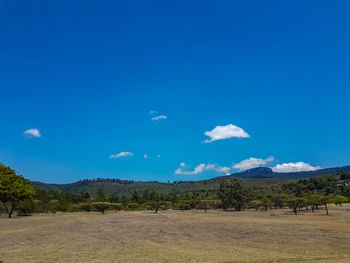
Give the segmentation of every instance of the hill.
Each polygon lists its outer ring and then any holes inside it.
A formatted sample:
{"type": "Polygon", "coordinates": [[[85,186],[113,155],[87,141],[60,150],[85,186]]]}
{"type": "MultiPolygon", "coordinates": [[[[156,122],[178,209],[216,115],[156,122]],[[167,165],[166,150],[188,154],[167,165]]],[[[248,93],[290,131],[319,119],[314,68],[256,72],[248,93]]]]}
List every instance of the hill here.
{"type": "MultiPolygon", "coordinates": [[[[348,166],[322,169],[313,171],[295,172],[283,173],[279,173],[273,172],[272,168],[264,167],[260,167],[249,169],[243,172],[230,174],[228,177],[249,178],[276,178],[295,179],[299,179],[312,177],[316,177],[324,175],[331,174],[339,172],[350,172],[350,165],[348,166]]],[[[217,177],[220,178],[224,178],[222,177],[217,177]]],[[[228,176],[223,176],[226,177],[228,176]]]]}
{"type": "Polygon", "coordinates": [[[235,177],[241,178],[246,185],[253,186],[265,186],[284,182],[295,179],[307,178],[340,172],[345,172],[350,171],[350,166],[346,166],[344,167],[340,167],[323,169],[316,171],[292,173],[275,173],[269,168],[263,167],[255,168],[239,173],[235,173],[228,176],[217,177],[208,180],[192,181],[179,181],[171,183],[165,183],[153,181],[143,182],[138,182],[126,180],[114,179],[103,179],[83,180],[69,184],[46,184],[42,182],[33,182],[34,185],[39,188],[45,190],[54,190],[66,193],[72,193],[89,192],[91,196],[95,196],[98,188],[103,188],[107,196],[110,196],[116,192],[120,195],[131,196],[134,191],[140,192],[153,190],[161,193],[182,192],[191,191],[212,190],[217,189],[222,180],[226,180],[235,177]]]}

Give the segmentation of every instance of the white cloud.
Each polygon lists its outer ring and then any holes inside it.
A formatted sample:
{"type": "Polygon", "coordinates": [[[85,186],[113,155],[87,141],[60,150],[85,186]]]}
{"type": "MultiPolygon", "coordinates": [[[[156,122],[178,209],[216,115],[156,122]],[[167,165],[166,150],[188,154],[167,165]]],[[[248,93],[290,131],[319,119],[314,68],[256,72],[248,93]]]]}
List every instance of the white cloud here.
{"type": "Polygon", "coordinates": [[[30,135],[34,137],[41,137],[41,135],[38,129],[30,129],[25,131],[24,130],[24,134],[26,134],[30,135]]]}
{"type": "Polygon", "coordinates": [[[156,156],[159,158],[161,158],[161,155],[159,154],[156,156]]]}
{"type": "Polygon", "coordinates": [[[158,115],[160,116],[153,117],[152,120],[155,121],[166,119],[167,119],[167,116],[163,115],[158,115]]]}
{"type": "Polygon", "coordinates": [[[194,170],[190,171],[186,170],[183,170],[183,168],[190,167],[184,163],[181,163],[179,168],[175,170],[175,174],[189,175],[193,175],[197,174],[210,170],[218,172],[223,172],[227,174],[230,170],[232,168],[228,167],[223,167],[213,164],[208,164],[202,163],[195,167],[194,170]]]}
{"type": "Polygon", "coordinates": [[[273,161],[274,159],[274,157],[269,157],[265,159],[261,159],[252,157],[249,158],[244,160],[237,164],[233,165],[233,168],[241,170],[245,170],[258,167],[266,164],[273,161]]]}
{"type": "Polygon", "coordinates": [[[224,172],[222,173],[228,174],[230,172],[231,168],[229,167],[219,167],[215,170],[218,172],[224,172]]]}
{"type": "Polygon", "coordinates": [[[157,113],[158,112],[154,110],[150,110],[149,113],[151,115],[153,115],[157,113]]]}
{"type": "MultiPolygon", "coordinates": [[[[205,164],[203,163],[201,164],[200,164],[196,167],[195,167],[193,171],[184,171],[180,168],[179,168],[175,171],[175,175],[176,174],[190,175],[197,174],[203,172],[205,168],[205,164]]],[[[179,165],[183,167],[185,166],[179,165]]]]}
{"type": "Polygon", "coordinates": [[[204,141],[206,143],[210,143],[217,140],[226,139],[234,137],[241,138],[249,138],[250,136],[241,128],[232,124],[229,124],[225,126],[216,126],[213,130],[204,132],[205,135],[210,137],[211,138],[204,141]]]}
{"type": "Polygon", "coordinates": [[[146,159],[150,157],[146,154],[144,154],[144,159],[146,159]]]}
{"type": "Polygon", "coordinates": [[[283,173],[292,172],[311,171],[313,171],[321,169],[321,167],[319,166],[311,166],[310,164],[302,162],[288,162],[290,163],[286,163],[275,165],[277,166],[272,167],[272,170],[275,172],[283,173]]]}
{"type": "Polygon", "coordinates": [[[133,156],[134,154],[130,152],[121,152],[118,154],[110,155],[110,158],[115,159],[113,158],[118,158],[130,156],[133,156]]]}

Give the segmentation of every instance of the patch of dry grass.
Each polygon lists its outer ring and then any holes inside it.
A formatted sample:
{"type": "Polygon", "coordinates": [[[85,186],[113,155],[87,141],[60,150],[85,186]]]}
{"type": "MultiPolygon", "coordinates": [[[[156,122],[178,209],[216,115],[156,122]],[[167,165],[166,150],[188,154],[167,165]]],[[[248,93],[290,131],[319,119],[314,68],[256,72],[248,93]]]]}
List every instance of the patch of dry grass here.
{"type": "Polygon", "coordinates": [[[167,217],[151,212],[119,212],[102,215],[97,213],[65,213],[53,215],[35,215],[31,217],[8,219],[0,217],[0,259],[3,263],[70,262],[74,263],[83,262],[164,263],[168,262],[205,263],[240,263],[247,262],[270,263],[274,262],[293,263],[350,263],[350,207],[338,208],[332,207],[330,216],[325,216],[323,211],[293,215],[287,210],[276,210],[264,212],[248,211],[227,213],[220,211],[166,211],[167,217]]]}

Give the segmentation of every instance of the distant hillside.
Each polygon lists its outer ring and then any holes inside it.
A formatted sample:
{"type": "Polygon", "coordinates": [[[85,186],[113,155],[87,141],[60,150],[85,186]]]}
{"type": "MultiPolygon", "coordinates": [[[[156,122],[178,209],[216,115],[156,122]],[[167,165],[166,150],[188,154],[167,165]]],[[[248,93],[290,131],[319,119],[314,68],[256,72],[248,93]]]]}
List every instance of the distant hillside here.
{"type": "MultiPolygon", "coordinates": [[[[296,179],[300,179],[305,178],[314,177],[341,172],[350,172],[350,166],[345,166],[343,167],[329,168],[312,171],[299,172],[283,173],[279,173],[273,172],[271,168],[265,167],[260,167],[247,170],[243,172],[230,174],[229,177],[248,178],[277,178],[296,179]]],[[[222,177],[217,177],[220,178],[224,178],[222,177]]],[[[223,176],[226,177],[228,176],[223,176]]]]}
{"type": "MultiPolygon", "coordinates": [[[[98,188],[103,188],[107,196],[110,196],[116,192],[120,195],[124,195],[130,197],[134,191],[141,192],[147,190],[151,191],[154,190],[160,193],[170,193],[174,191],[179,192],[184,192],[188,191],[217,189],[222,180],[228,180],[229,176],[225,178],[216,178],[208,180],[194,181],[184,181],[171,183],[151,182],[143,182],[123,181],[116,179],[106,179],[84,180],[69,184],[47,184],[40,182],[33,182],[34,185],[39,188],[45,190],[54,190],[67,193],[72,193],[89,192],[91,196],[95,196],[98,188]]],[[[264,186],[284,182],[290,180],[283,178],[244,178],[242,179],[247,185],[264,186]]]]}
{"type": "Polygon", "coordinates": [[[131,196],[135,190],[139,192],[147,190],[154,190],[160,193],[170,193],[174,191],[181,192],[200,190],[211,190],[217,189],[221,181],[229,179],[233,177],[237,177],[242,179],[244,183],[250,186],[265,186],[284,182],[295,179],[314,177],[339,172],[350,172],[350,166],[344,166],[346,167],[331,168],[308,172],[288,173],[275,173],[269,168],[263,167],[255,168],[239,173],[235,173],[228,176],[217,177],[208,180],[192,181],[182,181],[170,183],[163,183],[154,181],[144,182],[138,182],[116,179],[105,179],[83,180],[69,184],[47,184],[40,182],[33,182],[34,185],[39,188],[45,190],[55,190],[67,193],[79,193],[83,191],[89,192],[91,196],[95,196],[97,189],[102,188],[105,190],[105,194],[109,196],[116,192],[120,195],[131,196]]]}

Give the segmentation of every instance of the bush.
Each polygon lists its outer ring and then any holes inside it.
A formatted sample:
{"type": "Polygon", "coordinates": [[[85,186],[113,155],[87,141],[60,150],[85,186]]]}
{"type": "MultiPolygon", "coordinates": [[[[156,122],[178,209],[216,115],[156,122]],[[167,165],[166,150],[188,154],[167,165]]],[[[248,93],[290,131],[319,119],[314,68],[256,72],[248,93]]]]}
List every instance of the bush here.
{"type": "Polygon", "coordinates": [[[93,210],[93,205],[91,203],[87,202],[86,203],[82,203],[74,204],[71,206],[72,211],[82,211],[89,212],[93,210]]]}
{"type": "Polygon", "coordinates": [[[200,202],[200,200],[181,200],[178,205],[179,209],[184,210],[194,209],[200,202]]]}
{"type": "Polygon", "coordinates": [[[118,211],[122,210],[123,207],[121,203],[111,203],[110,206],[113,210],[114,209],[115,212],[118,211]]]}
{"type": "Polygon", "coordinates": [[[107,202],[93,202],[92,204],[93,206],[96,210],[97,211],[102,213],[103,215],[107,209],[110,208],[111,203],[107,202]]]}
{"type": "Polygon", "coordinates": [[[35,210],[35,202],[34,204],[33,200],[28,199],[20,202],[17,209],[17,216],[27,216],[34,212],[35,210]]]}
{"type": "Polygon", "coordinates": [[[127,209],[131,210],[132,211],[137,210],[141,207],[140,206],[138,203],[134,202],[129,202],[131,203],[127,203],[127,209]]]}

